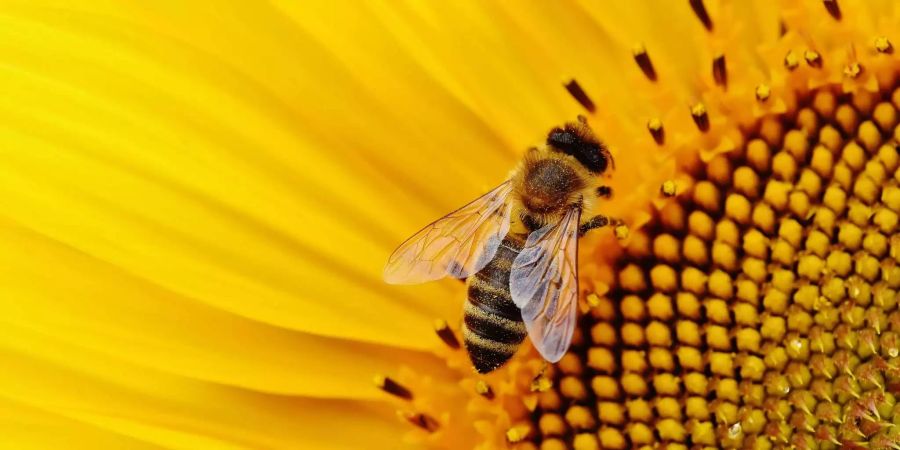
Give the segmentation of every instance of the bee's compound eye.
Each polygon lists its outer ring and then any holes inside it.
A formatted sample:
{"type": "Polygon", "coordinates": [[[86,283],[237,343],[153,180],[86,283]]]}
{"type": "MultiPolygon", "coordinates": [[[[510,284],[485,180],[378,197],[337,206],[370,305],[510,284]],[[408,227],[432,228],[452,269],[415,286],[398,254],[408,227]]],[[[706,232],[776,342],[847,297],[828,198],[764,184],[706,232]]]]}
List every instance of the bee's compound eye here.
{"type": "Polygon", "coordinates": [[[594,173],[601,173],[605,171],[609,163],[609,153],[602,144],[591,137],[587,137],[580,134],[578,130],[567,125],[565,129],[557,128],[553,129],[548,135],[547,144],[559,151],[574,157],[586,167],[590,171],[594,173]]]}

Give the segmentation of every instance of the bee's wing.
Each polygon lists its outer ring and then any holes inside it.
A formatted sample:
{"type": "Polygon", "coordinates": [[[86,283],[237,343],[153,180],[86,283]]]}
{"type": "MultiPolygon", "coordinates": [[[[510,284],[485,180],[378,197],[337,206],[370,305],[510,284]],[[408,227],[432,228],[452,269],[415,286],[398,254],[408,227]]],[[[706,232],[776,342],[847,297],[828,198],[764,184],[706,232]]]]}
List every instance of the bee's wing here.
{"type": "Polygon", "coordinates": [[[384,271],[384,280],[391,284],[409,284],[430,281],[448,276],[465,278],[479,271],[492,259],[510,227],[511,204],[508,200],[513,184],[507,181],[483,196],[425,227],[398,247],[390,257],[384,271]]]}
{"type": "Polygon", "coordinates": [[[510,280],[510,291],[513,301],[520,309],[530,338],[541,355],[550,362],[556,362],[566,353],[575,330],[578,292],[577,281],[577,245],[580,210],[572,207],[559,223],[547,225],[529,235],[523,248],[512,264],[510,280]]]}

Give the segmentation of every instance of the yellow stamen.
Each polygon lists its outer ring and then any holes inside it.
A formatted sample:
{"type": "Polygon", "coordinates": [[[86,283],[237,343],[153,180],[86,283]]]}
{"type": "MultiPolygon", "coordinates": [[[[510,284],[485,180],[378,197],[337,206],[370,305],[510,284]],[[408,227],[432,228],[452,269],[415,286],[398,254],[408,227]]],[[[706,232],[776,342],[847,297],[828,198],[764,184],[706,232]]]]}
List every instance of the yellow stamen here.
{"type": "Polygon", "coordinates": [[[595,105],[587,94],[576,80],[573,79],[563,84],[568,93],[583,107],[589,112],[593,113],[596,109],[595,105]]]}
{"type": "Polygon", "coordinates": [[[614,233],[617,239],[622,240],[624,240],[628,238],[629,234],[629,230],[627,226],[625,225],[619,225],[614,228],[614,233]]]}
{"type": "Polygon", "coordinates": [[[821,55],[817,52],[813,50],[806,50],[803,55],[805,60],[810,67],[820,68],[822,65],[822,60],[821,55]]]}
{"type": "Polygon", "coordinates": [[[878,36],[874,41],[874,47],[879,53],[883,53],[888,54],[893,53],[893,47],[891,42],[888,38],[883,36],[878,36]]]}
{"type": "Polygon", "coordinates": [[[655,69],[643,44],[638,44],[633,49],[633,54],[635,61],[648,80],[655,82],[657,79],[657,75],[655,69]]]}
{"type": "Polygon", "coordinates": [[[792,50],[785,55],[784,60],[784,66],[789,70],[793,70],[797,68],[800,62],[799,58],[795,52],[792,50]]]}
{"type": "Polygon", "coordinates": [[[849,78],[857,78],[862,72],[862,67],[859,63],[855,62],[848,65],[843,69],[843,74],[849,78]]]}
{"type": "Polygon", "coordinates": [[[553,385],[552,380],[551,380],[543,374],[540,374],[534,378],[531,383],[531,388],[530,388],[532,392],[545,392],[549,390],[553,385]]]}
{"type": "Polygon", "coordinates": [[[755,92],[756,98],[761,102],[766,101],[769,97],[771,93],[771,88],[765,84],[761,84],[756,87],[755,92]]]}
{"type": "Polygon", "coordinates": [[[707,11],[703,0],[689,0],[692,9],[697,17],[703,25],[708,31],[712,31],[713,27],[713,24],[707,11]]]}
{"type": "Polygon", "coordinates": [[[441,340],[449,347],[453,349],[458,349],[460,346],[458,339],[452,329],[451,330],[446,320],[440,319],[436,319],[434,322],[434,327],[435,331],[441,340]]]}
{"type": "Polygon", "coordinates": [[[841,10],[837,0],[823,0],[823,4],[830,15],[836,20],[841,20],[842,16],[841,10]]]}
{"type": "Polygon", "coordinates": [[[712,71],[714,80],[716,84],[722,87],[727,87],[727,79],[728,81],[725,54],[719,54],[714,58],[712,66],[712,71]]]}
{"type": "Polygon", "coordinates": [[[484,380],[479,380],[475,385],[475,391],[480,395],[488,399],[494,399],[494,394],[492,389],[484,380]]]}
{"type": "Polygon", "coordinates": [[[516,443],[524,441],[533,435],[533,428],[528,424],[523,423],[514,426],[508,429],[506,433],[507,440],[511,443],[516,443]]]}
{"type": "Polygon", "coordinates": [[[691,115],[695,123],[699,130],[704,132],[708,131],[710,126],[706,108],[704,104],[700,103],[695,103],[690,109],[691,115]]]}
{"type": "Polygon", "coordinates": [[[398,411],[398,416],[412,424],[430,433],[437,431],[441,427],[438,421],[432,417],[426,414],[420,413],[406,412],[398,411]]]}
{"type": "Polygon", "coordinates": [[[412,392],[391,378],[379,374],[373,377],[373,382],[375,386],[387,393],[405,400],[411,400],[413,396],[412,392]]]}
{"type": "Polygon", "coordinates": [[[665,135],[663,127],[661,120],[657,118],[653,118],[648,121],[647,126],[648,130],[656,143],[660,145],[664,143],[665,139],[665,135]]]}
{"type": "Polygon", "coordinates": [[[664,195],[668,197],[672,197],[676,195],[676,183],[672,180],[666,180],[661,187],[661,191],[664,195]]]}

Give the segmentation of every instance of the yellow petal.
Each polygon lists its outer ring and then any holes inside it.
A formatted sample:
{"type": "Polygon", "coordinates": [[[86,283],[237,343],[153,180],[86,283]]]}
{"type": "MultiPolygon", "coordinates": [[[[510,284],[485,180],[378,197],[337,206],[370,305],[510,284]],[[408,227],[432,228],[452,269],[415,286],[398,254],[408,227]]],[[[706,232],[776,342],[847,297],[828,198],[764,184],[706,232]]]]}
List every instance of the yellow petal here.
{"type": "Polygon", "coordinates": [[[262,43],[253,30],[264,28],[279,12],[237,5],[232,19],[205,21],[179,29],[178,38],[169,35],[171,23],[195,17],[206,9],[167,11],[169,23],[148,12],[110,4],[93,13],[22,6],[1,17],[4,53],[9,54],[0,76],[9,93],[0,102],[5,128],[0,135],[4,175],[0,191],[7,200],[4,214],[37,231],[157,283],[178,294],[259,321],[318,334],[417,348],[427,348],[430,320],[458,311],[457,285],[432,286],[416,291],[384,287],[380,280],[381,267],[393,245],[421,224],[473,196],[500,177],[479,167],[507,166],[508,154],[483,152],[484,147],[499,147],[493,135],[447,132],[458,137],[412,135],[360,117],[387,119],[377,102],[367,101],[354,80],[326,78],[345,71],[327,57],[314,74],[297,61],[320,57],[324,51],[292,25],[273,30],[262,43]],[[233,38],[243,30],[250,42],[231,48],[227,57],[204,49],[208,35],[233,38]],[[448,173],[448,178],[422,186],[400,183],[409,165],[425,171],[448,173]],[[316,104],[334,108],[342,98],[358,107],[311,115],[316,104]],[[256,48],[269,50],[274,61],[241,60],[256,48]],[[443,199],[435,193],[476,185],[457,199],[443,199]],[[484,154],[485,166],[466,164],[465,152],[484,154]],[[448,146],[435,157],[421,158],[423,146],[448,146]],[[367,130],[384,130],[358,139],[356,129],[364,125],[367,130]],[[238,18],[253,26],[245,31],[238,18]]]}
{"type": "Polygon", "coordinates": [[[436,359],[418,352],[318,336],[271,326],[223,311],[166,290],[155,283],[132,275],[117,267],[42,236],[7,223],[0,222],[0,278],[5,294],[0,300],[4,333],[0,334],[0,344],[78,368],[96,352],[123,362],[203,381],[237,386],[264,392],[321,397],[373,398],[378,395],[369,380],[371,374],[389,371],[400,360],[425,367],[434,367],[436,359]]]}
{"type": "MultiPolygon", "coordinates": [[[[18,352],[2,349],[0,355],[4,368],[0,373],[0,385],[16,387],[4,390],[3,400],[34,410],[42,411],[86,425],[86,430],[71,427],[75,446],[81,446],[96,438],[97,430],[171,449],[253,449],[264,448],[333,449],[362,448],[373,443],[395,442],[391,437],[400,433],[400,423],[388,415],[378,412],[372,403],[360,401],[323,400],[266,394],[168,376],[158,372],[124,364],[115,364],[100,356],[90,362],[98,365],[72,370],[64,369],[18,352]]],[[[102,448],[117,448],[100,442],[102,448]]],[[[110,436],[107,441],[117,443],[110,436]]]]}
{"type": "Polygon", "coordinates": [[[88,424],[70,419],[16,402],[0,398],[0,442],[4,447],[22,450],[42,450],[50,448],[66,448],[75,450],[114,449],[157,450],[161,447],[131,437],[105,431],[88,424]]]}

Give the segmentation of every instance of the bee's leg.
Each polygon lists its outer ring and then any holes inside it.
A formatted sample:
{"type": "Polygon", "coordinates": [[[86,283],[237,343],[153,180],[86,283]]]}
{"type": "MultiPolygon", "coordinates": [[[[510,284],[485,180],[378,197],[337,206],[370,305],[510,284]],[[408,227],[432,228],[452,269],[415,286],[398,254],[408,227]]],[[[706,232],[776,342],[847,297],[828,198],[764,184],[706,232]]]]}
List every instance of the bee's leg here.
{"type": "Polygon", "coordinates": [[[611,187],[606,185],[601,185],[596,189],[596,193],[598,197],[603,198],[608,198],[612,197],[613,193],[613,191],[611,187]]]}
{"type": "Polygon", "coordinates": [[[579,226],[579,237],[585,234],[589,231],[598,228],[603,227],[608,225],[618,223],[618,220],[615,219],[611,220],[607,216],[601,215],[597,215],[579,226]]]}

